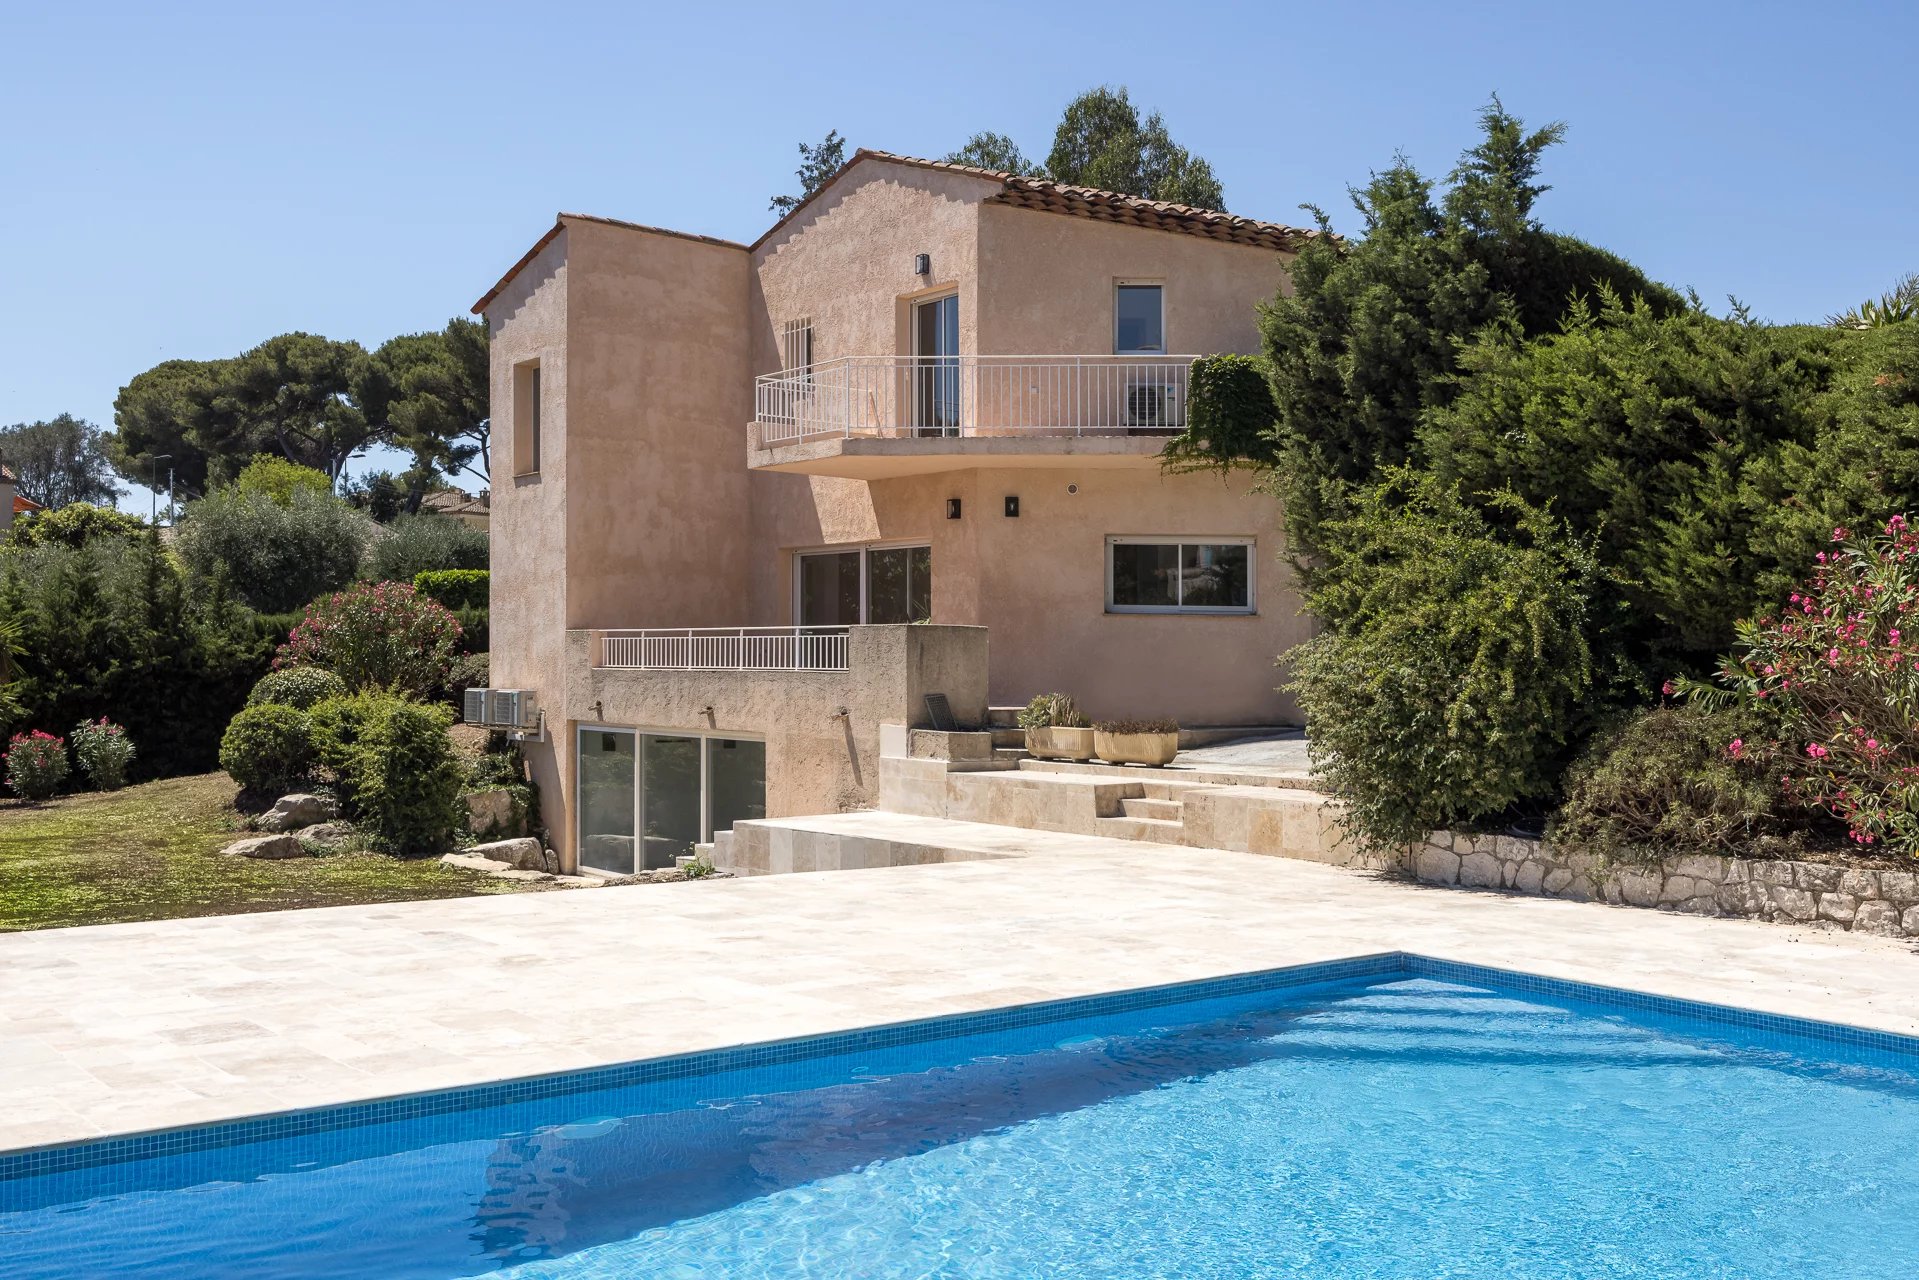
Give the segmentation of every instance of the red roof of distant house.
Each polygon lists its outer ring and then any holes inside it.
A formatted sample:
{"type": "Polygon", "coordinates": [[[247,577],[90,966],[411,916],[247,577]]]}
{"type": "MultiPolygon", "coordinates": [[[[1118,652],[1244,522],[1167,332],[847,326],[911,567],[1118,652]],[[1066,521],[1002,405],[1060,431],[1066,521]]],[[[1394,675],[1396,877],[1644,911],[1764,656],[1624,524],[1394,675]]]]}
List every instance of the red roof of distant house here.
{"type": "Polygon", "coordinates": [[[13,514],[17,516],[30,511],[36,511],[42,509],[39,504],[16,493],[13,499],[13,514]]]}

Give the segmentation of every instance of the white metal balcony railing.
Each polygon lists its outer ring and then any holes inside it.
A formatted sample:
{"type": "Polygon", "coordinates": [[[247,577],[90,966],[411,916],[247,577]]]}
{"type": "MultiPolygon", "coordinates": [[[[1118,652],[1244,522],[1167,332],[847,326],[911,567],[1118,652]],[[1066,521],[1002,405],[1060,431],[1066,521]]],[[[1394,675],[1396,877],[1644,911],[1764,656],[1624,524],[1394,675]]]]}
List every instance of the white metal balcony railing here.
{"type": "Polygon", "coordinates": [[[598,665],[604,668],[664,670],[846,670],[848,666],[848,628],[829,627],[652,629],[603,632],[598,665]]]}
{"type": "Polygon", "coordinates": [[[822,436],[987,436],[1111,434],[1166,434],[1184,429],[1191,356],[964,355],[949,357],[855,356],[756,378],[756,421],[762,447],[822,436]]]}

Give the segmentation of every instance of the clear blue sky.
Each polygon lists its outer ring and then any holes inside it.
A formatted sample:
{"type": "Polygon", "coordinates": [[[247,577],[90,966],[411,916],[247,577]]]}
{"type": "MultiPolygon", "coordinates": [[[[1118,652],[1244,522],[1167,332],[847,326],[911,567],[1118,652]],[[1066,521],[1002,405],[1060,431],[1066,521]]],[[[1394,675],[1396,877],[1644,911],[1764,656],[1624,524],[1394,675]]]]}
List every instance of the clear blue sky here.
{"type": "Polygon", "coordinates": [[[1734,293],[1770,320],[1814,320],[1879,292],[1919,264],[1918,4],[1775,3],[1078,5],[564,4],[109,5],[1,0],[0,232],[7,252],[0,329],[0,424],[72,412],[109,426],[116,389],[160,359],[231,355],[274,333],[299,328],[369,344],[465,310],[563,210],[591,212],[749,241],[769,224],[768,197],[792,188],[797,144],[838,128],[853,144],[937,157],[980,128],[1002,131],[1042,158],[1064,102],[1094,83],[1125,84],[1140,105],[1162,110],[1175,139],[1212,161],[1234,212],[1286,221],[1315,201],[1352,229],[1344,191],[1400,151],[1437,177],[1473,137],[1475,111],[1493,91],[1529,122],[1567,121],[1570,138],[1548,161],[1544,221],[1613,249],[1717,306],[1734,293]]]}

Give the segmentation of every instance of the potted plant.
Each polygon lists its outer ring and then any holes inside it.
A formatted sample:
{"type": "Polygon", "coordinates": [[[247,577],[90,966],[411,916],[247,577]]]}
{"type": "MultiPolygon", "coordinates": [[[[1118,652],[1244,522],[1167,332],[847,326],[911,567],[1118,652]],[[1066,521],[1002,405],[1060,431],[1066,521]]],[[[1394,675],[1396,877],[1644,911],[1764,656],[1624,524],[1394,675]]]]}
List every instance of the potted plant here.
{"type": "Polygon", "coordinates": [[[1170,763],[1177,753],[1179,725],[1171,719],[1100,721],[1094,725],[1093,735],[1096,754],[1101,761],[1117,764],[1134,764],[1158,767],[1170,763]]]}
{"type": "Polygon", "coordinates": [[[1044,759],[1090,761],[1095,753],[1093,731],[1070,695],[1061,692],[1037,695],[1019,714],[1018,721],[1025,734],[1027,750],[1034,756],[1044,759]]]}

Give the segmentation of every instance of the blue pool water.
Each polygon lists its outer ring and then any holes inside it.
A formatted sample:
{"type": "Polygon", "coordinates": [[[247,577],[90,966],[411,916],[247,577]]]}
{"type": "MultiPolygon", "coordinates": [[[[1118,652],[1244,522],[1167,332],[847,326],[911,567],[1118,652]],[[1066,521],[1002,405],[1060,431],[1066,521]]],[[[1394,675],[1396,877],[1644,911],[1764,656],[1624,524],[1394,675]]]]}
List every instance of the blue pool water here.
{"type": "Polygon", "coordinates": [[[356,1277],[409,1280],[501,1273],[522,1280],[598,1277],[1651,1277],[1912,1277],[1919,1274],[1919,1058],[1900,1052],[1460,981],[1390,976],[1216,997],[275,1139],[0,1181],[0,1277],[356,1277]]]}

